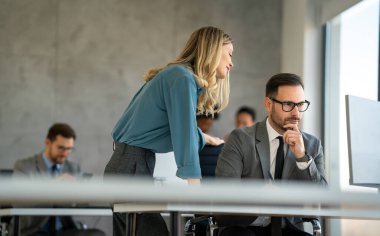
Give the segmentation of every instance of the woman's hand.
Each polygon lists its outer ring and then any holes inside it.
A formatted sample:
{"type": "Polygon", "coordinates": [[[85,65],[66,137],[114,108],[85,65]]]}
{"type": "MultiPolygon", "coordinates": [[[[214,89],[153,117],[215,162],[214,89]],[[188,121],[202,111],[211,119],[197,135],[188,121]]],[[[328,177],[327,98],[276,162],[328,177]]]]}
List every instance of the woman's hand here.
{"type": "Polygon", "coordinates": [[[207,144],[214,146],[217,146],[225,142],[224,141],[224,140],[220,138],[211,136],[207,134],[203,133],[204,137],[205,137],[206,143],[207,144]]]}
{"type": "Polygon", "coordinates": [[[196,179],[188,178],[187,181],[188,185],[190,185],[197,186],[201,184],[200,179],[196,179]]]}

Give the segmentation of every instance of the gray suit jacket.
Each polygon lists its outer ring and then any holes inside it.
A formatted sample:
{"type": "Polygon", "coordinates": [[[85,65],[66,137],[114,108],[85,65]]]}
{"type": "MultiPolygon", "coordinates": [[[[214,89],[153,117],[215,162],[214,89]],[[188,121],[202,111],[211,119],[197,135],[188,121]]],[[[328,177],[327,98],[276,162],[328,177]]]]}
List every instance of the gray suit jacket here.
{"type": "MultiPolygon", "coordinates": [[[[17,178],[17,177],[30,178],[38,178],[45,177],[49,176],[48,170],[42,157],[42,153],[33,156],[25,159],[19,160],[15,163],[13,176],[17,178]]],[[[49,218],[48,216],[35,216],[31,217],[20,217],[20,221],[21,235],[32,235],[35,233],[48,222],[49,218]]],[[[70,174],[74,176],[79,176],[81,172],[79,165],[70,161],[66,161],[62,166],[61,174],[66,173],[70,174]]],[[[66,226],[68,225],[73,226],[73,222],[71,217],[62,217],[61,220],[63,225],[66,226]]],[[[13,226],[9,229],[12,230],[13,226]]],[[[44,193],[41,193],[42,196],[44,193]]]]}
{"type": "MultiPolygon", "coordinates": [[[[260,179],[270,181],[270,153],[269,140],[266,125],[266,120],[257,123],[254,126],[237,129],[232,132],[221,153],[217,162],[216,173],[216,177],[223,177],[245,179],[260,179]]],[[[314,160],[306,170],[301,170],[297,167],[296,158],[289,149],[285,155],[285,160],[283,169],[282,180],[293,181],[304,181],[323,185],[327,185],[325,178],[323,150],[319,139],[309,134],[302,132],[303,139],[307,155],[314,160]]],[[[226,225],[233,224],[237,224],[247,226],[254,221],[257,217],[220,217],[221,223],[226,225]]],[[[303,229],[300,218],[291,217],[287,218],[292,225],[301,230],[303,229]]]]}
{"type": "MultiPolygon", "coordinates": [[[[42,157],[42,153],[40,153],[36,155],[28,158],[16,161],[16,162],[14,166],[14,171],[13,175],[17,177],[26,177],[30,178],[41,177],[45,177],[49,176],[49,173],[44,161],[42,157]]],[[[81,172],[80,167],[79,165],[73,162],[69,161],[66,160],[64,164],[62,165],[62,169],[61,174],[66,173],[70,174],[74,176],[79,176],[81,172]]]]}

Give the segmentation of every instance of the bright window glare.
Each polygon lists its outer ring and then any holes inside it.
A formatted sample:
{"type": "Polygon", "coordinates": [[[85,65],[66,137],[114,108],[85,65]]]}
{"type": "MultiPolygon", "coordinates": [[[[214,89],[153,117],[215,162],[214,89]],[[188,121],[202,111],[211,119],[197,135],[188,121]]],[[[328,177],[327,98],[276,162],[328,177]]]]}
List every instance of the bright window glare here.
{"type": "Polygon", "coordinates": [[[340,123],[340,147],[341,159],[340,163],[341,179],[340,177],[342,189],[360,189],[349,185],[349,171],[346,124],[345,115],[345,104],[344,95],[348,94],[370,99],[377,100],[378,94],[378,73],[379,31],[379,0],[366,0],[356,5],[342,14],[341,17],[340,71],[340,94],[342,95],[340,99],[339,109],[342,119],[340,123]]]}
{"type": "Polygon", "coordinates": [[[370,99],[377,100],[378,76],[378,70],[379,18],[379,0],[368,0],[360,3],[342,14],[341,21],[341,67],[340,69],[343,83],[341,84],[342,94],[349,94],[370,99]]]}

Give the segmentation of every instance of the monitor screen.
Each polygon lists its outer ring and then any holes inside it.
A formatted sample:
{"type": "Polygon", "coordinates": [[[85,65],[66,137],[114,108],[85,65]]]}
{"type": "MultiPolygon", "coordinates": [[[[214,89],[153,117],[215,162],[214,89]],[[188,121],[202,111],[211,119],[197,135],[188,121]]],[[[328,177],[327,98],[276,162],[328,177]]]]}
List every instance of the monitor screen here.
{"type": "Polygon", "coordinates": [[[380,102],[362,98],[350,95],[346,95],[346,106],[347,128],[349,162],[350,174],[350,184],[354,185],[380,188],[380,102]]]}

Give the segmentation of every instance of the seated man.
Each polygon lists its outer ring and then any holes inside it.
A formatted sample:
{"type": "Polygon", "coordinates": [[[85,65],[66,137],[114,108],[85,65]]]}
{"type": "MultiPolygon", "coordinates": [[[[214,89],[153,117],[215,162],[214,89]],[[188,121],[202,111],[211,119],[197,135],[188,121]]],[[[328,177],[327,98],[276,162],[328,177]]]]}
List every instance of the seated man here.
{"type": "Polygon", "coordinates": [[[196,116],[197,126],[200,128],[203,133],[208,134],[209,134],[210,131],[212,127],[215,120],[218,120],[219,116],[218,112],[217,114],[216,112],[213,117],[212,115],[199,114],[196,116]]]}
{"type": "MultiPolygon", "coordinates": [[[[246,106],[241,106],[237,111],[235,115],[235,128],[241,128],[245,127],[252,126],[256,123],[256,113],[254,109],[250,107],[246,106]]],[[[229,134],[226,134],[223,139],[226,141],[228,140],[229,134]]]]}
{"type": "MultiPolygon", "coordinates": [[[[273,76],[266,84],[266,97],[264,101],[264,105],[268,115],[264,121],[256,123],[254,126],[237,129],[232,132],[219,157],[216,169],[216,176],[221,177],[270,180],[305,181],[326,186],[323,152],[320,139],[299,130],[299,123],[303,114],[307,109],[310,103],[305,99],[302,80],[298,75],[284,73],[273,76]]],[[[303,231],[303,225],[300,218],[294,217],[285,217],[281,219],[262,216],[226,216],[217,218],[219,225],[232,225],[223,230],[219,235],[271,235],[271,230],[279,229],[281,235],[310,235],[303,231]],[[277,223],[277,228],[273,226],[277,223]]]]}
{"type": "MultiPolygon", "coordinates": [[[[13,176],[17,178],[22,177],[32,178],[41,177],[48,177],[60,180],[68,180],[73,181],[80,176],[81,173],[79,165],[67,160],[74,147],[76,135],[73,129],[69,125],[61,123],[55,123],[49,130],[45,142],[45,148],[43,152],[31,157],[17,161],[14,166],[14,171],[13,176]]],[[[40,236],[45,235],[51,235],[50,231],[57,231],[57,235],[61,236],[66,235],[97,235],[101,236],[105,235],[102,231],[94,229],[84,230],[77,229],[77,228],[71,216],[61,216],[57,217],[53,216],[39,217],[33,216],[35,217],[20,217],[21,235],[36,235],[40,236]]]]}
{"type": "MultiPolygon", "coordinates": [[[[199,153],[200,161],[201,173],[203,178],[206,177],[214,177],[215,175],[215,169],[218,157],[221,150],[224,144],[223,143],[217,146],[209,145],[206,144],[203,148],[199,153]]],[[[201,129],[204,134],[209,134],[209,132],[212,126],[214,121],[218,119],[219,116],[217,112],[213,117],[210,115],[199,114],[196,118],[197,122],[197,126],[201,129]]]]}

